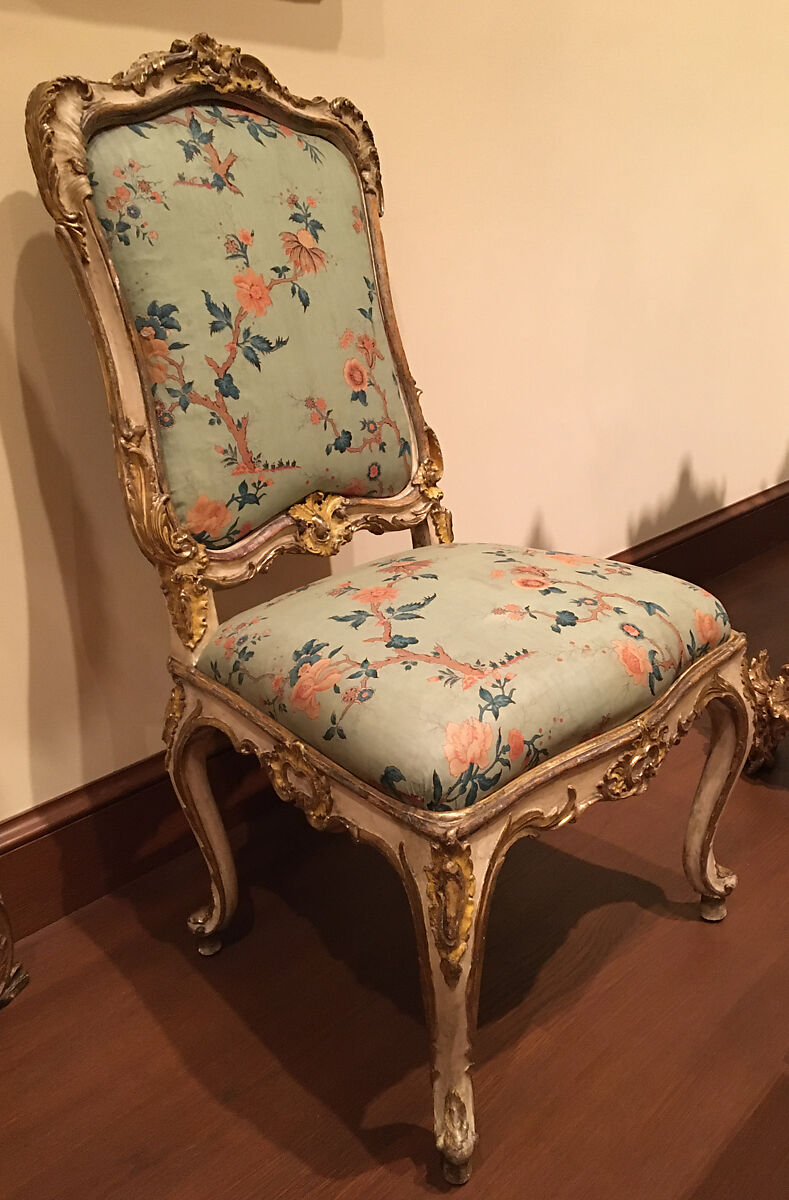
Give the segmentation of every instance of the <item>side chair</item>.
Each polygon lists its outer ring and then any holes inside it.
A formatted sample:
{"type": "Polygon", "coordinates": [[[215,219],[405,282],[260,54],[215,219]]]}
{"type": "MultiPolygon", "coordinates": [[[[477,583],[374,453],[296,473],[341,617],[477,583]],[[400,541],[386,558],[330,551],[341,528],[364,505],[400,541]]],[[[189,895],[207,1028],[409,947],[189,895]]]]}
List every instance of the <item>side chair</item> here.
{"type": "Polygon", "coordinates": [[[164,726],[169,773],[209,870],[211,898],[188,922],[202,954],[215,953],[236,906],[237,884],[231,849],[206,776],[206,754],[218,730],[262,765],[279,797],[298,806],[317,830],[342,830],[379,848],[404,881],[416,930],[431,1058],[436,1143],[449,1182],[466,1182],[477,1137],[470,1069],[487,917],[497,874],[514,841],[569,824],[595,802],[613,803],[643,791],[673,746],[705,709],[712,716],[709,755],[690,811],[683,866],[707,921],[721,920],[737,877],[714,859],[714,829],[752,746],[754,697],[742,634],[733,631],[721,603],[698,586],[618,562],[501,544],[454,544],[451,515],[442,502],[440,444],[424,420],[393,312],[380,226],[383,203],[379,160],[370,127],[350,100],[295,97],[257,59],[200,34],[143,57],[105,84],[70,75],[36,87],[27,106],[27,136],[38,185],[75,279],[98,345],[108,398],[119,474],[134,536],[159,576],[172,624],[171,693],[164,726]],[[218,624],[213,593],[251,578],[284,552],[331,556],[358,531],[410,530],[413,548],[300,588],[218,624]]]}

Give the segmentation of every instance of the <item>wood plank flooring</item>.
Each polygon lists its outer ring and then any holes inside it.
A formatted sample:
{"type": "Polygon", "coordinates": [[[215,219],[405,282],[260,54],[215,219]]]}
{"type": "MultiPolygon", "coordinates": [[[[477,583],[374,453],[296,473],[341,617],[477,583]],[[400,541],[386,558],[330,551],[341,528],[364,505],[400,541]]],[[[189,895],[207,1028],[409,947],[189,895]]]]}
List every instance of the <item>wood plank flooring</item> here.
{"type": "MultiPolygon", "coordinates": [[[[431,1136],[427,1052],[409,913],[398,879],[375,851],[309,830],[300,815],[262,796],[260,819],[238,833],[240,867],[246,890],[237,941],[212,960],[197,956],[184,929],[184,915],[202,900],[206,881],[197,854],[185,855],[24,940],[18,947],[32,983],[0,1016],[0,1197],[7,1200],[382,1200],[446,1194],[431,1136]]],[[[680,866],[682,827],[706,746],[702,729],[684,739],[643,798],[592,809],[579,826],[515,846],[504,866],[492,908],[475,1074],[480,1147],[463,1199],[600,1200],[781,1200],[789,1195],[789,744],[772,776],[739,784],[720,829],[717,853],[741,878],[724,923],[700,923],[680,866]]],[[[712,583],[740,626],[781,661],[789,655],[789,543],[712,583]]]]}

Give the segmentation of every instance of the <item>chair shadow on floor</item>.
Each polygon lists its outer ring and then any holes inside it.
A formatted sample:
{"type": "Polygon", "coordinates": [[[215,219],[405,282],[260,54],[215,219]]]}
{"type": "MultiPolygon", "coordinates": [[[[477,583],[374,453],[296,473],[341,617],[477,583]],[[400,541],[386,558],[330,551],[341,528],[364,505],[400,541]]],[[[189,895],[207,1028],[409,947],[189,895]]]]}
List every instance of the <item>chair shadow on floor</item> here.
{"type": "MultiPolygon", "coordinates": [[[[143,929],[151,955],[143,972],[137,934],[120,938],[109,952],[115,966],[128,977],[192,1076],[225,1107],[322,1177],[346,1178],[369,1169],[370,1157],[382,1164],[411,1160],[435,1191],[449,1190],[439,1173],[430,1126],[427,1049],[411,916],[401,881],[375,849],[312,831],[302,814],[262,794],[261,813],[236,853],[243,890],[235,937],[216,958],[200,959],[184,930],[185,913],[203,899],[203,863],[192,853],[134,882],[112,898],[127,911],[118,918],[143,929]],[[303,1133],[318,1118],[331,1128],[320,1140],[303,1133]],[[183,1007],[172,1005],[173,987],[183,992],[183,1007]],[[276,1105],[272,1105],[272,1068],[276,1073],[276,1105]],[[407,1082],[418,1071],[418,1087],[407,1082]]],[[[607,853],[616,868],[585,861],[548,843],[524,839],[510,850],[493,898],[482,987],[478,1062],[482,1063],[512,1047],[529,1027],[557,1016],[649,918],[695,919],[695,904],[668,900],[662,885],[675,885],[678,875],[616,848],[607,853]],[[583,925],[583,938],[571,937],[583,925]]],[[[90,907],[74,918],[91,937],[90,907]]]]}

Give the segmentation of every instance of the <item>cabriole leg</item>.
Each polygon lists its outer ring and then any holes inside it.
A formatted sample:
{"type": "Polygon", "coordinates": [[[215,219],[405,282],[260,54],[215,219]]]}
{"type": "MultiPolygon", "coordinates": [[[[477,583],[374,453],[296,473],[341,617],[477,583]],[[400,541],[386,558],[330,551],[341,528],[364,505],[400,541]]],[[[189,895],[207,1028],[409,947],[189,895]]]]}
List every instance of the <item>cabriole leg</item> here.
{"type": "Polygon", "coordinates": [[[742,771],[749,749],[749,722],[747,710],[740,696],[732,691],[712,698],[708,704],[711,720],[711,735],[708,755],[692,805],[685,841],[683,865],[690,885],[701,895],[701,917],[708,921],[720,921],[727,915],[726,898],[736,885],[737,876],[716,862],[713,841],[718,822],[730,794],[742,771]]]}
{"type": "Polygon", "coordinates": [[[234,860],[223,822],[211,789],[206,770],[206,757],[213,738],[213,730],[195,725],[194,713],[177,728],[168,757],[168,767],[173,786],[208,867],[211,889],[211,903],[192,914],[188,920],[188,927],[198,940],[197,947],[200,954],[208,957],[221,949],[222,941],[219,934],[229,923],[237,907],[238,889],[234,860]]]}
{"type": "Polygon", "coordinates": [[[399,851],[418,940],[423,991],[430,1044],[433,1088],[435,1142],[441,1155],[444,1177],[452,1184],[463,1184],[470,1178],[472,1154],[477,1140],[472,1083],[470,1074],[472,1045],[477,1019],[477,990],[484,944],[484,931],[493,835],[487,832],[471,843],[431,843],[416,837],[399,851]]]}

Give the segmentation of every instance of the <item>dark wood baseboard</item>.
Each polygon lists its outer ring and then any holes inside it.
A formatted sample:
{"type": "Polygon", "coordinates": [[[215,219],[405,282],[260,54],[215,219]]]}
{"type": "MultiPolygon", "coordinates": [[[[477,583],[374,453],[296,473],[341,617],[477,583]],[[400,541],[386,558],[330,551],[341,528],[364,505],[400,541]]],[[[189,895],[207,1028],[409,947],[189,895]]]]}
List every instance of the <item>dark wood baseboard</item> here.
{"type": "MultiPolygon", "coordinates": [[[[93,782],[0,824],[0,887],[18,939],[98,898],[194,845],[166,773],[163,754],[158,754],[93,782]]],[[[789,537],[789,481],[630,548],[615,557],[620,560],[677,575],[702,585],[789,537]]],[[[271,799],[256,765],[227,749],[219,752],[211,761],[209,768],[215,792],[229,826],[248,819],[271,799]]]]}
{"type": "Polygon", "coordinates": [[[789,480],[638,544],[613,556],[618,560],[674,575],[702,585],[789,538],[789,480]]]}
{"type": "MultiPolygon", "coordinates": [[[[119,770],[0,824],[0,887],[16,939],[22,938],[195,846],[164,766],[164,754],[159,754],[119,770]]],[[[250,818],[263,801],[263,788],[257,764],[227,749],[220,750],[209,762],[209,775],[227,824],[231,826],[250,818]]]]}

